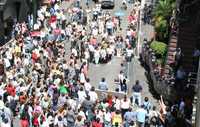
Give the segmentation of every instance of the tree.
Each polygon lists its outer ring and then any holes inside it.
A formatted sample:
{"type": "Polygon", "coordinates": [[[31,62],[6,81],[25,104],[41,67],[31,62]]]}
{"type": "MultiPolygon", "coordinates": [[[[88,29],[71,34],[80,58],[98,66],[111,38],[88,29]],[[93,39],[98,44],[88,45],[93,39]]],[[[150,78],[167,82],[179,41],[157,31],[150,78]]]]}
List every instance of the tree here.
{"type": "Polygon", "coordinates": [[[173,0],[159,0],[159,1],[154,11],[154,19],[156,35],[157,40],[165,42],[167,42],[169,37],[170,19],[171,16],[174,8],[175,8],[175,1],[173,0]]]}
{"type": "Polygon", "coordinates": [[[155,9],[154,13],[155,17],[158,17],[163,16],[164,18],[169,20],[171,16],[172,12],[175,7],[175,3],[174,0],[159,0],[158,4],[155,9]]]}

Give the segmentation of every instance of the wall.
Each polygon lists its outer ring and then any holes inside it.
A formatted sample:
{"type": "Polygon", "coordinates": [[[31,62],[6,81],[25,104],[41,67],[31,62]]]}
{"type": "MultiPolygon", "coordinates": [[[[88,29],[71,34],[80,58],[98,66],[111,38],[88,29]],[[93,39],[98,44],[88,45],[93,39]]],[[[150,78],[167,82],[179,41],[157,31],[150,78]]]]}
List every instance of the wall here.
{"type": "Polygon", "coordinates": [[[168,78],[164,77],[161,77],[160,73],[162,73],[157,66],[154,61],[155,61],[154,53],[151,50],[147,45],[144,45],[142,48],[142,55],[141,53],[142,60],[145,64],[146,65],[148,66],[148,74],[153,83],[152,84],[154,89],[158,94],[162,95],[164,99],[168,100],[170,102],[174,102],[176,99],[176,93],[174,89],[173,79],[168,78]]]}

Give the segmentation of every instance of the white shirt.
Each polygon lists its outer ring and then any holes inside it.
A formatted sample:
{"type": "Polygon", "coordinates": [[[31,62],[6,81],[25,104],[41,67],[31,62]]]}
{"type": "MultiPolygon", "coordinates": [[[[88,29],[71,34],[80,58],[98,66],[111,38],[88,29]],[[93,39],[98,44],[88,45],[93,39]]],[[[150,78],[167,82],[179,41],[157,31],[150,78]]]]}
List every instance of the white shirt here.
{"type": "Polygon", "coordinates": [[[92,52],[96,51],[95,50],[93,46],[92,45],[88,45],[89,50],[92,52]]]}
{"type": "Polygon", "coordinates": [[[4,60],[6,68],[10,67],[11,66],[10,61],[6,58],[4,58],[4,60]]]}
{"type": "Polygon", "coordinates": [[[80,102],[83,102],[85,100],[86,96],[86,95],[85,91],[78,91],[78,97],[80,102]]]}
{"type": "Polygon", "coordinates": [[[127,56],[130,57],[132,56],[133,52],[133,50],[131,49],[127,49],[127,56]]]}
{"type": "Polygon", "coordinates": [[[25,66],[29,65],[29,59],[27,58],[25,58],[23,63],[24,63],[25,66]]]}
{"type": "Polygon", "coordinates": [[[125,102],[124,99],[122,99],[121,102],[121,109],[128,109],[130,106],[130,101],[127,99],[125,102]]]}
{"type": "Polygon", "coordinates": [[[87,82],[85,82],[84,86],[86,91],[90,91],[91,88],[91,84],[87,82]]]}
{"type": "Polygon", "coordinates": [[[85,59],[89,59],[90,57],[90,55],[88,51],[85,51],[84,54],[85,55],[85,59]]]}
{"type": "Polygon", "coordinates": [[[117,99],[115,101],[115,108],[118,110],[120,110],[120,101],[121,100],[117,99]]]}
{"type": "Polygon", "coordinates": [[[1,126],[2,127],[11,127],[11,125],[8,121],[8,123],[3,123],[2,121],[1,126]]]}
{"type": "Polygon", "coordinates": [[[111,114],[110,112],[105,113],[107,112],[104,113],[104,118],[106,122],[110,122],[111,120],[112,115],[111,114]]]}
{"type": "Polygon", "coordinates": [[[75,57],[76,56],[78,55],[77,50],[73,48],[72,51],[72,55],[73,53],[75,57]]]}
{"type": "Polygon", "coordinates": [[[93,36],[97,36],[98,34],[98,29],[96,28],[92,30],[92,34],[93,36]]]}
{"type": "Polygon", "coordinates": [[[54,6],[54,10],[57,10],[55,11],[59,10],[59,8],[58,4],[55,4],[54,6]]]}
{"type": "Polygon", "coordinates": [[[85,77],[84,73],[81,73],[80,76],[80,81],[81,83],[85,83],[85,77]]]}
{"type": "Polygon", "coordinates": [[[71,106],[74,111],[75,109],[77,104],[75,100],[73,99],[68,99],[68,101],[67,101],[70,106],[71,106]]]}
{"type": "Polygon", "coordinates": [[[6,54],[7,57],[10,61],[12,58],[12,56],[11,51],[7,51],[6,54]]]}
{"type": "Polygon", "coordinates": [[[108,28],[112,29],[113,27],[113,23],[111,21],[106,23],[106,28],[108,28]]]}
{"type": "Polygon", "coordinates": [[[90,100],[94,102],[98,99],[98,96],[96,92],[92,91],[89,92],[90,100]]]}
{"type": "Polygon", "coordinates": [[[78,114],[79,117],[80,115],[83,119],[84,121],[86,118],[85,113],[82,111],[81,110],[78,114]]]}

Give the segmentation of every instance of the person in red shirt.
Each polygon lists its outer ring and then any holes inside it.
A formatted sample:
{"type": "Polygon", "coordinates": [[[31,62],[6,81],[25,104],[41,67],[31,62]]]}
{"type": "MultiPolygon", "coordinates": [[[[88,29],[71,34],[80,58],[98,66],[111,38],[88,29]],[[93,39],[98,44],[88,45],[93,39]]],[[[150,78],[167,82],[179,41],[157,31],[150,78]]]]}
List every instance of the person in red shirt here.
{"type": "Polygon", "coordinates": [[[8,95],[15,96],[16,93],[15,88],[10,82],[5,89],[8,94],[8,95]]]}
{"type": "Polygon", "coordinates": [[[103,125],[100,121],[100,118],[96,118],[96,120],[92,122],[92,127],[103,127],[103,125]]]}
{"type": "Polygon", "coordinates": [[[108,102],[110,109],[113,105],[113,99],[111,94],[109,94],[107,98],[107,102],[108,102]]]}

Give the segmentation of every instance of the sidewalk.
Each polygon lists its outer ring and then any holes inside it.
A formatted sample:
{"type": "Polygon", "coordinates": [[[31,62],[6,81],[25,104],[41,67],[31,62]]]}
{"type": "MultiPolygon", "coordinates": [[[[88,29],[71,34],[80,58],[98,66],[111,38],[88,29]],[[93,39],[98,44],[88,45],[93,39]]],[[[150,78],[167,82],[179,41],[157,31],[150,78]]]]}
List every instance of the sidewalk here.
{"type": "MultiPolygon", "coordinates": [[[[143,87],[142,98],[147,97],[150,99],[151,103],[157,107],[158,106],[158,102],[153,96],[151,92],[151,87],[148,81],[146,76],[145,75],[146,72],[144,68],[142,67],[138,58],[135,58],[132,63],[134,64],[132,65],[130,69],[134,70],[133,71],[129,73],[132,73],[133,77],[132,76],[130,83],[131,81],[132,85],[135,83],[135,79],[139,80],[141,83],[143,87]]],[[[143,39],[144,41],[145,37],[148,41],[151,40],[152,36],[154,32],[154,27],[151,25],[147,24],[143,24],[142,20],[143,14],[143,12],[141,8],[140,15],[140,21],[138,35],[138,43],[137,48],[139,48],[139,52],[141,51],[140,49],[143,43],[143,39]]],[[[150,1],[148,0],[142,0],[141,3],[141,7],[144,7],[145,4],[150,4],[150,1]]]]}

